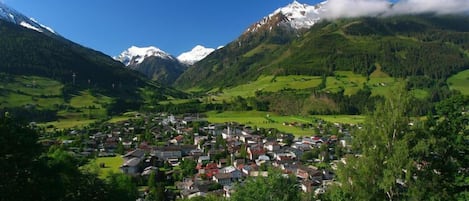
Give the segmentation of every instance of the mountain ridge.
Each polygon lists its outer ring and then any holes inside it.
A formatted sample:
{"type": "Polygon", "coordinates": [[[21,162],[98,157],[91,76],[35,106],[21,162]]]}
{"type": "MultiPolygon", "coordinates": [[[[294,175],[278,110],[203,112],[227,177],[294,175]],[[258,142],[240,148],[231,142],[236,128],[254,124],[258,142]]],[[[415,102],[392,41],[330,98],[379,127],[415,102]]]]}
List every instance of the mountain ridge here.
{"type": "Polygon", "coordinates": [[[115,60],[119,61],[125,65],[125,66],[136,65],[141,64],[146,58],[154,56],[159,57],[163,59],[168,59],[173,60],[177,59],[172,56],[164,51],[154,46],[143,47],[131,46],[131,47],[121,53],[120,55],[113,57],[115,60]]]}
{"type": "Polygon", "coordinates": [[[11,23],[16,24],[21,26],[38,32],[43,33],[49,36],[55,36],[59,37],[59,35],[56,31],[49,27],[40,23],[34,19],[33,18],[29,18],[12,8],[8,6],[2,2],[0,2],[0,19],[7,21],[11,23]]]}
{"type": "Polygon", "coordinates": [[[214,51],[216,50],[213,48],[207,48],[201,45],[196,45],[193,49],[187,52],[181,53],[177,58],[179,61],[183,63],[188,65],[192,65],[206,57],[214,51]]]}
{"type": "MultiPolygon", "coordinates": [[[[0,19],[0,61],[0,73],[6,77],[24,76],[30,78],[38,77],[60,82],[60,88],[58,93],[53,96],[65,103],[72,97],[80,94],[84,91],[109,97],[111,101],[106,104],[105,109],[111,114],[117,114],[128,109],[137,109],[146,101],[164,100],[169,97],[185,97],[184,93],[151,81],[134,71],[126,68],[123,64],[117,61],[101,52],[88,48],[55,34],[51,34],[45,31],[41,32],[3,18],[6,16],[11,19],[10,15],[6,14],[0,19]]],[[[27,98],[29,94],[24,94],[20,91],[0,91],[5,95],[2,100],[8,99],[9,94],[19,95],[27,98]]],[[[60,109],[61,105],[56,105],[49,109],[56,111],[60,109]]],[[[4,12],[6,6],[1,4],[4,12]]],[[[41,97],[48,97],[44,93],[41,97]]]]}
{"type": "MultiPolygon", "coordinates": [[[[307,29],[311,27],[320,20],[320,12],[323,5],[327,3],[327,1],[320,3],[316,5],[311,5],[299,3],[298,1],[294,0],[293,2],[283,7],[277,9],[272,13],[263,18],[259,21],[251,25],[245,32],[254,32],[263,26],[270,23],[268,22],[277,16],[280,15],[281,20],[275,20],[279,22],[275,25],[280,27],[280,23],[286,24],[293,29],[298,30],[303,29],[307,29]]],[[[269,28],[270,29],[274,28],[271,25],[269,28]]]]}
{"type": "Polygon", "coordinates": [[[385,17],[366,17],[330,20],[321,20],[309,29],[302,31],[296,31],[284,26],[279,26],[272,29],[260,29],[255,32],[245,33],[221,50],[216,51],[190,68],[176,81],[175,86],[182,89],[193,87],[206,88],[227,87],[245,83],[255,80],[259,75],[331,75],[336,70],[350,70],[365,75],[369,74],[377,65],[381,65],[383,70],[395,77],[418,76],[427,76],[433,79],[445,79],[451,74],[463,69],[467,68],[469,59],[464,52],[467,47],[467,42],[469,22],[464,15],[455,15],[443,16],[431,14],[404,15],[385,17]],[[441,68],[436,67],[441,64],[441,68]]]}

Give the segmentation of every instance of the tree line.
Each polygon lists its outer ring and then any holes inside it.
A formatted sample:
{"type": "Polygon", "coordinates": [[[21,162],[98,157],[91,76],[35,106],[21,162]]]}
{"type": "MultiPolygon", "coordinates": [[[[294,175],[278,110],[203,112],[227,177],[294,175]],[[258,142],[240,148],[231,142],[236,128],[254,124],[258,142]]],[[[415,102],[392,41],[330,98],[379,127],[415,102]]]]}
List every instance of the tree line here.
{"type": "Polygon", "coordinates": [[[65,200],[74,200],[78,201],[87,200],[100,200],[104,201],[109,200],[135,200],[137,197],[137,189],[135,185],[128,176],[121,174],[112,174],[105,180],[100,179],[93,173],[80,170],[78,167],[86,163],[86,160],[81,160],[58,147],[54,146],[47,148],[38,143],[39,132],[13,118],[8,117],[0,117],[0,177],[2,180],[0,183],[0,200],[5,201],[30,200],[58,201],[65,200]]]}

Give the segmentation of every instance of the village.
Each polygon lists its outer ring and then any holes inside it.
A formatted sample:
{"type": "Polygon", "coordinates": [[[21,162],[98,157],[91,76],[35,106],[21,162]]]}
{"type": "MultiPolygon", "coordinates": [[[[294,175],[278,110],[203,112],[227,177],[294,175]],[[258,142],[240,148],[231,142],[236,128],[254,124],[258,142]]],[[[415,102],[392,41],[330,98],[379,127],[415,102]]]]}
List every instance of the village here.
{"type": "MultiPolygon", "coordinates": [[[[77,136],[87,133],[87,138],[80,137],[81,141],[80,146],[73,140],[63,140],[62,144],[77,155],[85,157],[112,157],[117,155],[123,158],[123,163],[119,168],[121,172],[141,181],[146,181],[152,174],[165,175],[158,180],[165,180],[167,195],[170,199],[212,195],[221,196],[229,198],[237,183],[242,183],[246,178],[267,176],[271,168],[279,171],[286,176],[295,176],[298,180],[298,186],[303,192],[317,196],[325,192],[328,185],[334,183],[334,172],[343,155],[350,151],[351,125],[333,124],[320,121],[314,124],[307,125],[311,130],[312,136],[297,136],[280,132],[274,129],[255,128],[233,122],[229,122],[222,124],[211,124],[197,114],[187,114],[178,116],[163,114],[137,114],[131,119],[116,123],[105,123],[96,128],[85,130],[71,130],[68,135],[77,136]],[[313,135],[313,126],[319,133],[313,135]]],[[[293,122],[284,122],[285,126],[306,126],[293,122]]],[[[99,166],[105,167],[106,163],[99,166]]]]}

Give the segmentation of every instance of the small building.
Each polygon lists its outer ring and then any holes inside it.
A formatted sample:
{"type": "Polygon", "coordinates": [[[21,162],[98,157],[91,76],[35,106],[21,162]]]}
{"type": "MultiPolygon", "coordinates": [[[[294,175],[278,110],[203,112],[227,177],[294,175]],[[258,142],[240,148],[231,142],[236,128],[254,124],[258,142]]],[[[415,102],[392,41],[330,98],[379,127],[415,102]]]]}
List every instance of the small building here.
{"type": "Polygon", "coordinates": [[[213,176],[213,181],[218,182],[216,183],[220,184],[224,186],[227,185],[231,185],[232,183],[232,175],[229,173],[218,173],[213,176]]]}
{"type": "Polygon", "coordinates": [[[277,142],[268,142],[264,144],[264,148],[269,151],[276,151],[280,150],[281,147],[280,146],[277,142]]]}
{"type": "Polygon", "coordinates": [[[223,173],[227,173],[231,174],[231,178],[234,180],[237,180],[242,178],[243,176],[242,172],[234,167],[235,166],[229,166],[224,168],[220,171],[223,173]]]}
{"type": "Polygon", "coordinates": [[[248,158],[252,161],[256,159],[261,155],[265,155],[266,153],[266,151],[262,148],[264,147],[252,146],[247,148],[248,158]]]}
{"type": "Polygon", "coordinates": [[[125,174],[131,175],[132,176],[136,176],[140,175],[139,170],[140,172],[140,165],[142,160],[139,158],[132,158],[128,160],[121,166],[120,165],[120,170],[125,174]]]}
{"type": "Polygon", "coordinates": [[[166,147],[158,147],[152,150],[151,155],[158,157],[159,160],[166,160],[170,158],[181,158],[182,156],[182,152],[180,148],[176,146],[168,146],[166,147]]]}
{"type": "Polygon", "coordinates": [[[144,158],[145,154],[144,150],[140,149],[136,149],[134,150],[129,152],[123,156],[124,160],[127,161],[133,158],[137,158],[142,159],[144,158]]]}

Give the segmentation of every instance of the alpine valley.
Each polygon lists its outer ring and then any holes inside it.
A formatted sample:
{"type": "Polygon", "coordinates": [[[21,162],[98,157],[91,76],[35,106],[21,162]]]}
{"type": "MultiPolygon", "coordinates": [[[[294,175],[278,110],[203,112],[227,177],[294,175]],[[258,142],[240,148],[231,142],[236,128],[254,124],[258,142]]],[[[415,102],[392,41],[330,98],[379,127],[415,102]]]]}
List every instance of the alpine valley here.
{"type": "Polygon", "coordinates": [[[62,120],[65,126],[74,126],[74,124],[67,125],[67,121],[79,124],[88,123],[98,119],[107,118],[107,115],[116,114],[130,110],[137,110],[146,103],[164,100],[175,97],[184,98],[186,94],[170,88],[164,87],[159,83],[153,82],[136,72],[125,68],[123,64],[100,52],[87,48],[68,40],[57,34],[54,30],[19,13],[0,2],[0,66],[0,91],[2,95],[0,99],[1,110],[32,121],[44,122],[58,120],[62,120]],[[83,118],[87,121],[77,121],[83,118]],[[75,100],[86,100],[85,102],[75,100]]]}
{"type": "Polygon", "coordinates": [[[469,23],[467,16],[422,14],[416,15],[404,15],[384,17],[367,17],[331,20],[327,19],[321,20],[321,8],[327,3],[311,6],[296,2],[278,10],[251,26],[236,40],[216,51],[186,71],[175,83],[178,88],[185,89],[196,86],[207,89],[218,87],[230,87],[251,82],[264,75],[271,75],[284,76],[289,75],[332,76],[338,71],[349,71],[369,77],[377,68],[395,78],[421,77],[427,79],[444,81],[450,76],[468,68],[469,61],[467,56],[469,23]]]}
{"type": "MultiPolygon", "coordinates": [[[[155,46],[136,47],[136,36],[112,57],[69,40],[53,29],[12,9],[0,1],[0,201],[34,200],[45,201],[201,201],[237,201],[390,200],[469,200],[469,0],[330,0],[314,5],[302,4],[295,0],[249,25],[232,41],[215,49],[198,45],[176,57],[155,46]]],[[[208,22],[188,13],[193,10],[230,25],[224,18],[204,10],[212,6],[225,13],[229,9],[241,18],[246,17],[239,9],[226,6],[228,1],[246,8],[246,0],[201,2],[151,1],[139,2],[135,11],[131,6],[103,0],[84,3],[87,10],[98,3],[110,10],[97,9],[100,18],[106,16],[106,23],[116,23],[119,31],[111,31],[113,42],[124,43],[117,39],[120,32],[153,36],[153,31],[138,32],[137,28],[151,29],[152,23],[173,23],[191,35],[201,25],[188,20],[188,16],[204,23],[208,22]],[[182,16],[184,23],[174,23],[168,12],[182,16]],[[181,10],[165,9],[175,5],[181,10]],[[123,8],[123,12],[109,12],[123,8]]],[[[153,26],[159,30],[171,30],[170,36],[181,40],[171,28],[153,26]]],[[[210,30],[201,30],[209,37],[217,36],[210,30]]],[[[109,24],[97,23],[101,27],[109,24]]]]}
{"type": "Polygon", "coordinates": [[[146,47],[133,46],[113,58],[74,43],[57,34],[54,30],[1,4],[1,35],[0,54],[4,83],[21,80],[21,85],[39,88],[36,80],[45,79],[57,85],[55,91],[47,90],[32,93],[30,89],[12,90],[6,83],[2,88],[4,108],[22,108],[25,104],[41,110],[45,109],[61,113],[63,108],[92,107],[93,103],[72,107],[73,99],[81,96],[108,97],[110,101],[98,104],[100,108],[108,108],[100,114],[108,114],[112,110],[121,112],[141,108],[161,108],[169,100],[190,111],[202,111],[232,104],[229,108],[262,110],[286,114],[360,114],[372,108],[374,101],[390,93],[394,85],[401,82],[418,97],[416,101],[422,104],[416,109],[421,115],[434,103],[450,95],[452,89],[467,93],[458,81],[452,82],[452,77],[469,68],[469,21],[466,15],[441,15],[432,13],[406,14],[395,15],[377,14],[373,17],[331,18],[328,11],[329,1],[312,6],[294,1],[288,5],[277,10],[251,25],[233,42],[215,49],[198,45],[190,51],[175,57],[154,46],[146,47]],[[184,100],[187,91],[191,93],[192,99],[184,100]],[[132,108],[120,108],[123,104],[132,108]],[[286,104],[295,100],[296,104],[286,104]]]}

